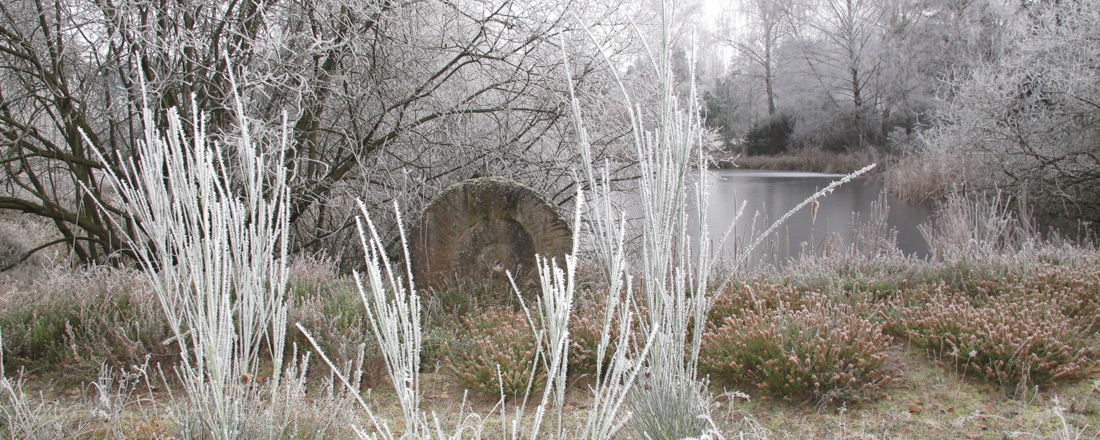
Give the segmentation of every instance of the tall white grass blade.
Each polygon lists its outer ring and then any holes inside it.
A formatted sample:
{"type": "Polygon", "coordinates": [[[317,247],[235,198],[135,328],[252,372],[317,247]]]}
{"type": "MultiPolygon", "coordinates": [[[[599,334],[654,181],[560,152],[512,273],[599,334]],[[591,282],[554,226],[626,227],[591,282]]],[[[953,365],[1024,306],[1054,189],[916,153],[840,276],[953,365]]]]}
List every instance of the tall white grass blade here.
{"type": "MultiPolygon", "coordinates": [[[[759,245],[788,219],[793,215],[815,201],[824,196],[829,194],[838,187],[872,170],[877,165],[873,163],[845,176],[842,178],[831,183],[824,188],[818,191],[785,213],[784,215],[774,222],[747,247],[743,250],[741,254],[734,263],[734,268],[739,268],[744,263],[746,259],[750,258],[753,252],[759,245]]],[[[719,283],[719,287],[716,291],[721,293],[736,274],[736,271],[732,271],[719,283]]]]}
{"type": "MultiPolygon", "coordinates": [[[[124,208],[141,229],[125,237],[153,285],[182,356],[179,371],[189,403],[181,421],[185,432],[196,430],[215,438],[234,438],[251,429],[265,430],[278,425],[274,420],[258,421],[244,419],[241,405],[262,400],[242,382],[260,375],[261,350],[267,349],[274,373],[267,388],[272,394],[278,390],[284,352],[286,321],[286,258],[289,222],[289,196],[282,159],[286,143],[273,146],[280,161],[269,171],[265,155],[252,136],[239,98],[235,104],[239,133],[230,164],[225,162],[226,153],[219,142],[209,143],[202,117],[198,112],[190,122],[190,136],[176,110],[168,110],[166,133],[157,133],[150,110],[143,110],[144,138],[136,147],[134,158],[122,158],[122,175],[105,166],[108,182],[117,188],[124,208]]],[[[269,405],[276,399],[274,394],[266,399],[269,405]]],[[[283,143],[287,139],[284,116],[283,143]]]]}
{"type": "MultiPolygon", "coordinates": [[[[406,433],[417,439],[428,425],[420,409],[420,382],[419,373],[422,339],[420,323],[421,317],[421,303],[412,281],[411,265],[406,264],[406,280],[395,275],[390,262],[385,254],[385,248],[364,204],[358,201],[362,216],[356,222],[366,263],[365,273],[354,272],[354,276],[371,328],[387,366],[387,371],[398,397],[407,426],[406,433]]],[[[400,231],[405,261],[409,261],[408,248],[402,228],[400,231]]],[[[400,209],[395,201],[394,209],[400,225],[400,209]]]]}
{"type": "MultiPolygon", "coordinates": [[[[705,427],[697,417],[708,415],[701,384],[695,380],[702,324],[696,319],[694,336],[688,341],[691,319],[704,316],[708,304],[705,291],[714,263],[707,244],[693,250],[688,210],[689,176],[693,167],[700,172],[696,196],[700,243],[708,244],[705,216],[707,202],[702,178],[705,169],[702,164],[692,167],[693,160],[701,159],[703,132],[693,88],[686,109],[680,107],[672,91],[669,33],[670,5],[662,2],[662,43],[653,64],[658,74],[658,106],[651,130],[641,122],[644,116],[619,81],[631,123],[634,148],[640,176],[636,182],[641,200],[641,257],[634,268],[641,276],[640,294],[648,316],[639,326],[648,339],[641,356],[629,360],[623,353],[630,343],[622,338],[613,356],[607,381],[598,383],[593,413],[616,420],[624,402],[633,410],[631,416],[638,437],[676,435],[683,437],[701,434],[705,427]],[[674,414],[656,408],[666,403],[676,408],[674,414]],[[645,381],[645,388],[636,387],[634,380],[645,381]]],[[[615,296],[619,295],[620,279],[630,284],[622,243],[622,215],[616,216],[609,205],[609,197],[604,197],[600,208],[592,210],[600,255],[615,296]]],[[[592,170],[590,150],[576,98],[570,90],[573,101],[574,121],[583,158],[589,159],[584,174],[588,187],[604,194],[609,194],[610,181],[607,170],[600,174],[592,170]]],[[[585,431],[592,438],[605,438],[622,426],[591,418],[585,431]]],[[[630,312],[620,313],[620,317],[630,322],[630,312]]],[[[599,351],[605,350],[608,340],[604,337],[599,351]]],[[[626,295],[634,294],[629,286],[626,295]]]]}

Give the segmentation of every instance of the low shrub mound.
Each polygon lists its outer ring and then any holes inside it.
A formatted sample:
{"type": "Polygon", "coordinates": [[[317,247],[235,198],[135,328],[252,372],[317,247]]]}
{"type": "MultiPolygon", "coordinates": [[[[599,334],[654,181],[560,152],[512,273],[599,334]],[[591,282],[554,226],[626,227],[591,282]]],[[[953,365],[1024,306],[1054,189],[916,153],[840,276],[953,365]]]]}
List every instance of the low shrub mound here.
{"type": "Polygon", "coordinates": [[[817,295],[808,294],[802,289],[788,285],[772,283],[762,280],[756,280],[751,282],[732,286],[716,296],[708,313],[708,323],[715,325],[721,325],[727,316],[740,315],[748,311],[773,310],[783,306],[792,309],[801,309],[813,304],[820,299],[817,295]]]}
{"type": "Polygon", "coordinates": [[[152,290],[142,275],[126,270],[97,268],[73,273],[51,272],[32,283],[13,282],[6,284],[0,282],[0,326],[4,332],[4,358],[10,368],[24,367],[36,370],[59,370],[63,378],[80,381],[93,378],[102,363],[114,366],[141,365],[149,356],[153,362],[173,361],[177,359],[175,349],[162,343],[171,335],[152,290]]]}
{"type": "MultiPolygon", "coordinates": [[[[573,314],[570,321],[570,348],[568,362],[568,371],[570,375],[596,374],[598,362],[602,362],[603,367],[607,366],[614,349],[610,342],[601,361],[598,351],[602,336],[606,315],[606,303],[602,293],[580,297],[574,305],[573,314]]],[[[618,336],[618,321],[607,323],[610,327],[609,341],[614,342],[618,336]]]]}
{"type": "Polygon", "coordinates": [[[338,275],[334,271],[329,278],[315,278],[310,274],[303,274],[294,270],[299,268],[291,265],[287,305],[287,347],[295,347],[298,353],[311,353],[316,358],[318,349],[337,365],[364,362],[361,379],[367,386],[373,386],[387,379],[384,369],[384,362],[365,315],[363,304],[353,280],[338,275]],[[297,328],[295,324],[300,324],[309,331],[317,348],[297,328]]]}
{"type": "Polygon", "coordinates": [[[1050,303],[1054,306],[1081,331],[1090,334],[1100,333],[1100,270],[1094,269],[1083,271],[1064,268],[1058,268],[1045,271],[1035,276],[1025,278],[1019,283],[1023,291],[1034,294],[1036,298],[1050,303]]]}
{"type": "Polygon", "coordinates": [[[953,358],[965,373],[975,374],[992,382],[1007,386],[1035,384],[1039,385],[1088,377],[1100,371],[1097,357],[1095,327],[1096,295],[1081,287],[1089,285],[1081,281],[1052,282],[1048,273],[1035,280],[1012,280],[983,282],[972,285],[968,292],[956,292],[942,284],[918,287],[890,300],[884,312],[890,329],[905,336],[916,345],[930,349],[939,355],[953,358]]]}
{"type": "MultiPolygon", "coordinates": [[[[786,400],[811,399],[823,404],[835,401],[863,401],[881,397],[884,387],[899,378],[888,353],[892,338],[882,333],[882,326],[858,316],[850,306],[828,302],[821,294],[804,293],[796,305],[780,299],[760,297],[752,304],[741,307],[718,323],[712,322],[704,336],[699,368],[716,382],[756,387],[766,395],[786,400]]],[[[777,286],[771,291],[785,295],[794,295],[795,290],[777,286]]]]}
{"type": "Polygon", "coordinates": [[[535,370],[536,340],[524,314],[509,307],[480,307],[474,304],[470,314],[460,317],[454,340],[445,343],[443,349],[444,355],[459,384],[472,391],[491,396],[499,395],[501,391],[508,396],[521,396],[528,388],[533,372],[537,372],[531,390],[540,389],[546,380],[544,367],[535,370]]]}
{"type": "MultiPolygon", "coordinates": [[[[571,343],[568,361],[568,373],[575,377],[588,374],[595,374],[597,370],[598,351],[604,328],[607,310],[607,290],[582,291],[574,303],[569,330],[571,343]]],[[[608,344],[603,355],[602,364],[605,373],[616,348],[616,343],[620,334],[620,319],[616,312],[606,324],[609,326],[608,335],[608,344]]],[[[637,305],[635,311],[640,315],[632,317],[631,328],[631,336],[628,340],[632,350],[639,350],[645,342],[644,337],[640,337],[639,323],[647,318],[645,306],[637,305]]]]}

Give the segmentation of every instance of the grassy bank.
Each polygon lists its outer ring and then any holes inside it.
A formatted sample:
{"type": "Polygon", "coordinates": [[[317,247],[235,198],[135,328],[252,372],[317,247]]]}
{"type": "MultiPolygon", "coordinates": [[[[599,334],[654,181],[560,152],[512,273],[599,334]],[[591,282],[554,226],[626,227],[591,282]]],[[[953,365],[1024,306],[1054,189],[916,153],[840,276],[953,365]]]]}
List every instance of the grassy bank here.
{"type": "MultiPolygon", "coordinates": [[[[1015,262],[933,262],[902,259],[871,261],[807,261],[781,276],[746,279],[715,295],[716,303],[708,316],[700,364],[714,394],[715,421],[730,435],[753,429],[782,438],[861,438],[884,435],[910,438],[1011,437],[1022,434],[1056,439],[1067,426],[1084,429],[1085,438],[1100,435],[1100,363],[1100,263],[1094,254],[1077,252],[1062,259],[1038,258],[1015,262]]],[[[70,433],[87,438],[111,438],[112,422],[137,439],[172,434],[166,412],[174,382],[156,372],[169,371],[179,363],[162,343],[167,336],[150,289],[125,270],[100,269],[81,273],[54,272],[37,282],[7,280],[0,287],[0,326],[3,330],[5,371],[43,409],[70,433]],[[109,401],[123,406],[109,414],[109,401]]],[[[523,394],[534,371],[535,341],[516,302],[486,286],[465,286],[426,293],[425,348],[421,363],[424,399],[452,425],[467,423],[458,416],[464,404],[480,415],[492,413],[502,387],[506,395],[523,394]]],[[[400,425],[398,402],[384,376],[384,362],[371,342],[353,281],[336,273],[324,262],[302,260],[291,267],[290,322],[302,322],[337,365],[359,362],[369,365],[361,386],[391,425],[400,425]]],[[[603,293],[593,277],[584,282],[570,325],[573,337],[566,405],[583,412],[589,399],[584,391],[595,373],[603,293]]],[[[330,406],[349,397],[315,384],[294,405],[295,427],[313,426],[330,406]]],[[[350,404],[340,410],[343,420],[368,420],[350,404]]],[[[314,367],[313,379],[323,384],[327,367],[314,367]]],[[[302,334],[291,329],[287,334],[303,348],[302,334]]],[[[545,381],[545,374],[535,374],[534,390],[545,381]]]]}
{"type": "Polygon", "coordinates": [[[742,169],[815,172],[833,174],[848,174],[877,161],[871,155],[861,152],[830,152],[808,149],[803,149],[792,152],[775,155],[766,155],[748,156],[726,153],[712,153],[712,168],[721,169],[742,169]]]}
{"type": "Polygon", "coordinates": [[[882,176],[887,191],[898,198],[923,203],[935,203],[943,201],[949,194],[967,190],[965,182],[971,179],[965,159],[959,156],[945,153],[922,152],[899,156],[873,157],[865,152],[828,152],[811,149],[802,149],[782,154],[749,156],[723,152],[712,152],[711,157],[711,169],[737,169],[812,172],[832,174],[848,174],[871,163],[879,163],[873,173],[882,176]]]}

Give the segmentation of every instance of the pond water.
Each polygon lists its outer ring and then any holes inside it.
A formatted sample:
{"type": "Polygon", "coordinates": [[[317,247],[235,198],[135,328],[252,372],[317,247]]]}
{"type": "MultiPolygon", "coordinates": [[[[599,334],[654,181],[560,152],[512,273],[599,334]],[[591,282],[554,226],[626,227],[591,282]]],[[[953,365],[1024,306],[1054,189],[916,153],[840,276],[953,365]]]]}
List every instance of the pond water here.
{"type": "MultiPolygon", "coordinates": [[[[929,220],[932,211],[929,207],[904,201],[884,195],[881,179],[859,178],[845,184],[820,199],[815,218],[809,205],[792,215],[767,241],[768,245],[757,249],[753,258],[779,263],[798,255],[805,245],[820,248],[826,243],[848,245],[855,238],[860,222],[866,222],[873,217],[873,205],[884,199],[888,208],[886,226],[897,231],[896,242],[899,249],[907,255],[927,256],[928,246],[917,227],[929,220]]],[[[753,230],[758,234],[804,200],[844,176],[817,173],[746,170],[711,170],[706,179],[710,200],[707,223],[712,238],[720,236],[735,222],[730,241],[737,237],[746,245],[753,230]],[[740,217],[735,216],[743,201],[746,207],[740,217]]]]}

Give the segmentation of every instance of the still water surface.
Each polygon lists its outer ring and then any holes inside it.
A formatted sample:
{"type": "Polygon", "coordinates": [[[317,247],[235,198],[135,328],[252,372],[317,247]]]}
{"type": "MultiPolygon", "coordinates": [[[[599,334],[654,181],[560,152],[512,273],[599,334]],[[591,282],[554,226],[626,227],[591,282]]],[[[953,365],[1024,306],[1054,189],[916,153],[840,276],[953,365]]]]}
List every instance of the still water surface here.
{"type": "MultiPolygon", "coordinates": [[[[706,179],[710,197],[708,224],[712,238],[722,235],[734,220],[739,207],[745,202],[744,212],[736,221],[734,236],[746,237],[753,227],[759,233],[811,195],[844,176],[816,173],[751,170],[712,170],[706,179]]],[[[867,221],[872,215],[872,205],[882,197],[883,184],[880,179],[855,179],[821,198],[815,219],[810,205],[794,214],[779,229],[773,245],[754,253],[756,258],[779,263],[798,254],[804,243],[820,247],[827,239],[834,243],[850,244],[860,221],[867,221]]],[[[897,247],[907,255],[925,256],[928,251],[927,244],[917,227],[929,220],[931,209],[922,205],[906,202],[893,197],[885,197],[889,211],[886,224],[897,231],[897,247]]]]}

